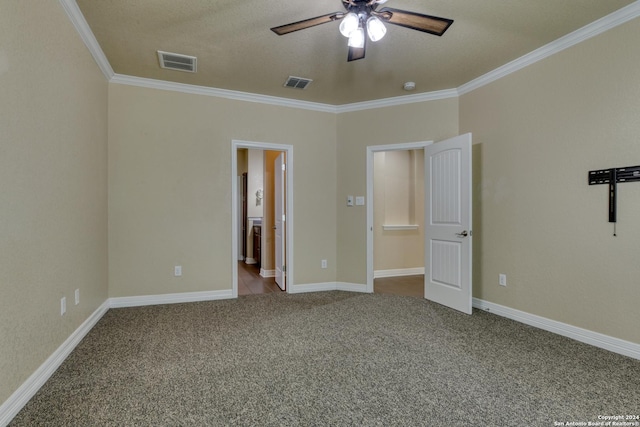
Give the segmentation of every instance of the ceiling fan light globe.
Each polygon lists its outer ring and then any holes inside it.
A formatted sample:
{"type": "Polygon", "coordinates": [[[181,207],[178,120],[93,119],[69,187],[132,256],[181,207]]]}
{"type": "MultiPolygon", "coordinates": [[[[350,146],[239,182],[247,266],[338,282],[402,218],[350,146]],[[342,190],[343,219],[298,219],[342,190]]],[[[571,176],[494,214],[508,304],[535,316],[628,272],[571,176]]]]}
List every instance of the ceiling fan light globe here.
{"type": "Polygon", "coordinates": [[[360,27],[358,28],[352,32],[349,38],[348,45],[349,47],[358,48],[363,48],[365,43],[365,38],[364,29],[360,27]]]}
{"type": "Polygon", "coordinates": [[[345,15],[339,27],[341,34],[346,37],[350,37],[352,32],[358,29],[359,25],[359,18],[356,13],[350,12],[345,15]]]}
{"type": "Polygon", "coordinates": [[[385,36],[386,32],[386,28],[380,19],[372,15],[367,21],[367,30],[369,37],[371,41],[375,42],[381,39],[385,36]]]}

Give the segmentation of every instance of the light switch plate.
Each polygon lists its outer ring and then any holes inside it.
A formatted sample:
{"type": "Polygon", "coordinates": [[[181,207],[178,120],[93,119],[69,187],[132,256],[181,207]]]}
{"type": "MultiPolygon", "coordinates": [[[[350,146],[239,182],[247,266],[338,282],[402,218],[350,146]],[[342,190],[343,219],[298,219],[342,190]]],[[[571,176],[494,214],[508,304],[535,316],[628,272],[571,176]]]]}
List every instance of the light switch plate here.
{"type": "Polygon", "coordinates": [[[356,205],[359,206],[364,206],[365,204],[365,197],[363,196],[357,196],[356,199],[356,205]]]}
{"type": "Polygon", "coordinates": [[[354,196],[350,195],[348,195],[347,198],[347,206],[354,206],[354,196]]]}

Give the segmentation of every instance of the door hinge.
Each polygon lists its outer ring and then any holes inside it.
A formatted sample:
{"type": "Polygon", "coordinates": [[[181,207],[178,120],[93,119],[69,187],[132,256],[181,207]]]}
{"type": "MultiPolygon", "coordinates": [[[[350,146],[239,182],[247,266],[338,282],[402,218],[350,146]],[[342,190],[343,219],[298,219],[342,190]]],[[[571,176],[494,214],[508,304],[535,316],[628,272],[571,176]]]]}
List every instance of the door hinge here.
{"type": "Polygon", "coordinates": [[[286,265],[283,265],[282,268],[282,272],[285,273],[286,273],[286,265]]]}
{"type": "Polygon", "coordinates": [[[283,163],[282,166],[282,171],[285,171],[286,169],[286,164],[283,163]]]}

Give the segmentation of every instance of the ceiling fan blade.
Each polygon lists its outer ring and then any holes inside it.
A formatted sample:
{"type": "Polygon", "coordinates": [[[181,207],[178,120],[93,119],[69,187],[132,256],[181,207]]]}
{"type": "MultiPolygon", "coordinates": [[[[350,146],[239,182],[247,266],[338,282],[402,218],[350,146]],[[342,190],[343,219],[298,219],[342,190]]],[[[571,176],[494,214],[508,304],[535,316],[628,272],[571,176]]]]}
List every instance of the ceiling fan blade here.
{"type": "Polygon", "coordinates": [[[438,17],[385,7],[374,13],[385,22],[396,25],[440,36],[445,32],[454,21],[450,19],[438,17]]]}
{"type": "Polygon", "coordinates": [[[365,53],[366,43],[365,46],[361,48],[349,47],[348,56],[348,62],[357,60],[362,59],[365,57],[365,53]]]}
{"type": "Polygon", "coordinates": [[[270,29],[278,35],[282,35],[301,30],[322,24],[338,20],[344,18],[344,13],[340,12],[335,12],[328,14],[304,20],[280,26],[272,28],[270,29]]]}

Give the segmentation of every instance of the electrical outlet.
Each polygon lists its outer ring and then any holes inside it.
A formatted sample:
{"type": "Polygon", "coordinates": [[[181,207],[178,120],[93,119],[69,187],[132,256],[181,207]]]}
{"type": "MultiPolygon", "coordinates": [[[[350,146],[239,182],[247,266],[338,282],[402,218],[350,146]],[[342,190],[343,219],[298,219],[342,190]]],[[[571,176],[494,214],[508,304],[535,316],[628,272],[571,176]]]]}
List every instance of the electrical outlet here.
{"type": "Polygon", "coordinates": [[[61,316],[65,314],[66,312],[66,297],[62,297],[60,301],[60,312],[61,316]]]}
{"type": "Polygon", "coordinates": [[[504,274],[499,274],[499,285],[506,287],[507,286],[507,282],[506,275],[504,274]]]}
{"type": "Polygon", "coordinates": [[[174,269],[174,275],[175,277],[179,277],[182,276],[182,266],[175,266],[174,269]]]}
{"type": "Polygon", "coordinates": [[[328,264],[327,265],[327,260],[323,260],[325,259],[321,260],[321,268],[326,269],[328,264]]]}

